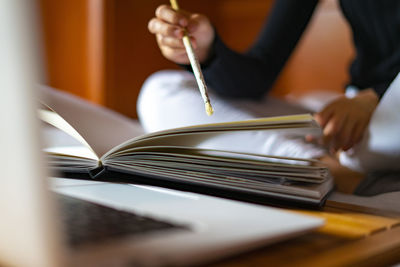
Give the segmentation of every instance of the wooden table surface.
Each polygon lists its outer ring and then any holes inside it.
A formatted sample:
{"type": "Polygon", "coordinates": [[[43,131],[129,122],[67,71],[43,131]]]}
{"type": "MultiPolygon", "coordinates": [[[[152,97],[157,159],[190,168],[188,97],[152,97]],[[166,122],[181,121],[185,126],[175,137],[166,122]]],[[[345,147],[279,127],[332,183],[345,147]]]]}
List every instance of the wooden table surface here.
{"type": "Polygon", "coordinates": [[[210,265],[215,267],[250,266],[385,266],[400,263],[400,214],[388,214],[383,211],[379,215],[379,211],[366,209],[361,212],[350,205],[337,205],[337,203],[328,201],[323,211],[292,210],[298,212],[312,216],[323,217],[326,221],[324,226],[316,230],[293,239],[271,245],[227,259],[210,265]]]}

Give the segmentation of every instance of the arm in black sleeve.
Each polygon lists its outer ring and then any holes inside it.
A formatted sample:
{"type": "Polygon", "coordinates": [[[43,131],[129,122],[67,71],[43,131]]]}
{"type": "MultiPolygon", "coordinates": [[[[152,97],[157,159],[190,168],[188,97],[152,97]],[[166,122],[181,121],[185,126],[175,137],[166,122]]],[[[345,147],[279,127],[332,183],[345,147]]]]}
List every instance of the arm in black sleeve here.
{"type": "MultiPolygon", "coordinates": [[[[231,97],[251,98],[256,99],[262,96],[270,89],[294,48],[307,25],[317,4],[318,0],[304,0],[300,1],[292,0],[277,0],[258,39],[249,51],[243,54],[235,52],[227,47],[216,34],[213,46],[212,58],[203,69],[206,81],[218,94],[231,97]]],[[[238,32],[238,38],[240,38],[240,32],[238,32]]]]}

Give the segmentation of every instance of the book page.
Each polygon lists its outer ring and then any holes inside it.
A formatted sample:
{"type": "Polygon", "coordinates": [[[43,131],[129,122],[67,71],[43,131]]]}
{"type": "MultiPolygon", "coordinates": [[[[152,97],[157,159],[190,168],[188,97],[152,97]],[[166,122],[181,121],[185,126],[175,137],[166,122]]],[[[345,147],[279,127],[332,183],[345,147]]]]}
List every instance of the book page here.
{"type": "Polygon", "coordinates": [[[108,109],[88,102],[75,96],[44,86],[40,86],[42,101],[52,108],[74,128],[99,157],[115,146],[132,138],[143,134],[143,131],[139,123],[124,116],[108,109]]]}
{"type": "Polygon", "coordinates": [[[133,148],[127,151],[121,152],[106,160],[108,166],[118,169],[126,170],[134,173],[151,174],[162,177],[207,184],[226,186],[243,190],[247,189],[267,192],[271,192],[316,198],[322,198],[332,187],[332,180],[327,169],[322,166],[308,166],[299,164],[301,160],[291,158],[289,163],[277,163],[272,160],[275,158],[262,155],[238,154],[214,150],[196,149],[181,147],[155,146],[153,147],[133,148]]]}
{"type": "Polygon", "coordinates": [[[263,118],[245,121],[229,122],[192,126],[172,129],[146,134],[124,143],[116,147],[107,153],[104,158],[114,153],[135,147],[148,146],[171,145],[194,147],[232,151],[258,153],[262,154],[263,134],[264,131],[274,131],[274,133],[304,136],[306,134],[318,135],[322,132],[319,126],[308,113],[303,115],[285,116],[277,117],[263,118]]]}
{"type": "Polygon", "coordinates": [[[293,158],[273,157],[264,155],[244,153],[239,153],[207,149],[199,149],[187,147],[171,146],[154,146],[150,147],[134,148],[113,155],[105,160],[106,164],[120,163],[122,162],[133,165],[138,163],[142,160],[153,166],[162,162],[173,168],[174,164],[194,164],[193,168],[205,168],[205,170],[214,167],[230,169],[234,168],[239,172],[246,172],[246,170],[253,170],[252,174],[255,175],[259,170],[263,173],[269,172],[269,174],[277,174],[276,172],[284,173],[289,176],[302,177],[311,182],[320,182],[326,179],[328,174],[326,168],[317,160],[309,160],[293,158]],[[314,163],[312,164],[303,164],[303,162],[314,163]],[[279,162],[275,161],[279,158],[279,162]]]}
{"type": "MultiPolygon", "coordinates": [[[[68,131],[62,130],[50,124],[44,122],[41,126],[42,138],[44,142],[42,142],[43,147],[43,151],[47,153],[49,157],[47,157],[48,163],[50,167],[55,161],[53,160],[62,158],[63,164],[64,166],[64,162],[69,161],[75,162],[80,161],[81,167],[85,166],[88,168],[92,168],[99,165],[99,158],[89,146],[86,142],[82,142],[82,137],[78,138],[74,135],[79,133],[68,134],[68,131]]],[[[58,159],[56,162],[59,163],[58,159]]],[[[67,125],[71,127],[68,123],[67,125]]],[[[40,117],[40,111],[39,114],[40,117]]]]}
{"type": "Polygon", "coordinates": [[[284,134],[288,131],[298,134],[313,133],[320,132],[320,128],[309,114],[264,118],[241,121],[207,124],[170,129],[143,135],[140,126],[135,122],[116,113],[67,94],[44,87],[42,89],[47,103],[77,131],[85,142],[92,148],[95,153],[103,159],[113,153],[134,147],[161,145],[176,145],[192,147],[198,147],[231,151],[259,153],[260,143],[254,136],[263,131],[270,130],[284,134]],[[248,145],[250,140],[253,145],[248,145]]]}
{"type": "MultiPolygon", "coordinates": [[[[60,130],[72,137],[76,140],[84,147],[86,151],[85,155],[90,155],[89,159],[90,158],[99,159],[98,155],[95,153],[91,147],[81,135],[67,122],[59,115],[53,111],[52,110],[44,109],[39,109],[38,114],[39,112],[39,118],[43,121],[60,130]]],[[[54,147],[49,150],[54,149],[54,147]]],[[[73,155],[75,154],[70,154],[73,155]]]]}

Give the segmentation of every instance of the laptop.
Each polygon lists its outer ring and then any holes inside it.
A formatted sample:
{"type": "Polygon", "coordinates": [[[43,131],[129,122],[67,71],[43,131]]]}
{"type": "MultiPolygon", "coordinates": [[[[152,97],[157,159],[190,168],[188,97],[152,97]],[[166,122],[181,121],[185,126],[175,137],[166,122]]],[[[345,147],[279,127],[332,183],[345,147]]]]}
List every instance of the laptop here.
{"type": "Polygon", "coordinates": [[[149,266],[202,264],[302,234],[323,225],[323,220],[292,213],[279,209],[163,188],[136,185],[49,178],[41,151],[39,125],[36,117],[35,90],[41,68],[34,45],[38,36],[34,30],[35,12],[34,1],[0,1],[0,30],[2,40],[0,46],[0,116],[1,130],[0,135],[2,174],[0,181],[0,264],[15,266],[149,266]]]}

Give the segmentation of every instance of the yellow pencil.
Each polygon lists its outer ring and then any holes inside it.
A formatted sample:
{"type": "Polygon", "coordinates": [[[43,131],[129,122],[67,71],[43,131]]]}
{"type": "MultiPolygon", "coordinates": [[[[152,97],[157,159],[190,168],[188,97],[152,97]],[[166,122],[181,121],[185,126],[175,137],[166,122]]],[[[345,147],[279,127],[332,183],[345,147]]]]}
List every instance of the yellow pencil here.
{"type": "MultiPolygon", "coordinates": [[[[213,114],[213,108],[212,108],[210,100],[207,93],[207,88],[201,69],[199,62],[194,52],[194,50],[190,40],[189,36],[185,30],[183,38],[183,42],[192,68],[199,88],[200,92],[205,104],[205,108],[206,112],[209,116],[213,114]]],[[[171,5],[174,10],[179,10],[179,6],[178,5],[177,0],[170,0],[171,5]]]]}

